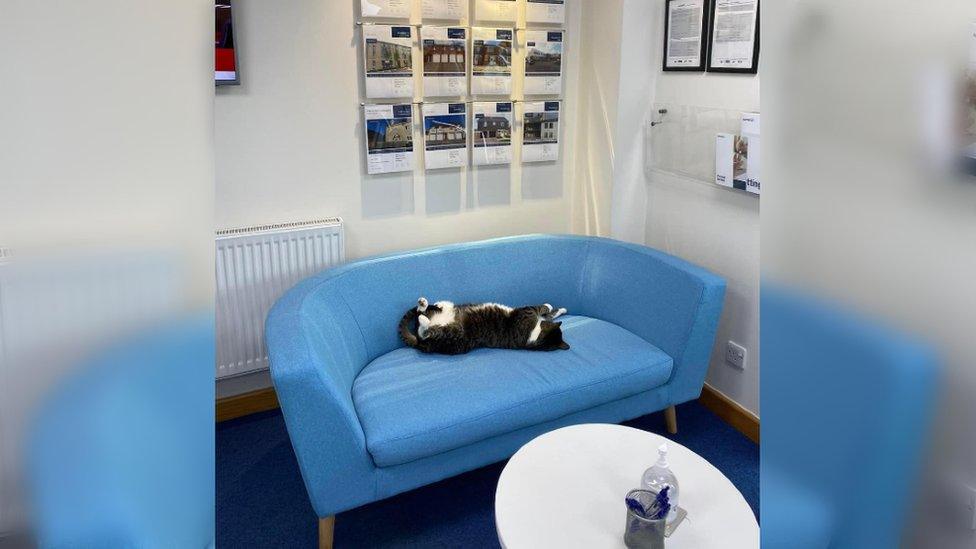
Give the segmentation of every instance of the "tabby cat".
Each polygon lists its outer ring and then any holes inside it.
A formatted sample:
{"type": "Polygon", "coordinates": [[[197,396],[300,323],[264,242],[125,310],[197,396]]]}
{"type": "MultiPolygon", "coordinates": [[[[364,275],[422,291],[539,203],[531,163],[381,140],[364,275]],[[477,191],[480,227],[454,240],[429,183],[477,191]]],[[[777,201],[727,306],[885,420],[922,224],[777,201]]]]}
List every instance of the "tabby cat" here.
{"type": "Polygon", "coordinates": [[[420,297],[416,307],[408,310],[401,320],[399,326],[400,337],[409,346],[422,352],[452,355],[463,354],[478,348],[516,349],[542,351],[565,350],[571,347],[562,339],[561,322],[553,321],[567,312],[565,308],[555,309],[548,304],[516,308],[494,303],[456,305],[448,300],[430,304],[426,298],[420,297]],[[415,335],[412,331],[414,320],[417,326],[415,335]]]}

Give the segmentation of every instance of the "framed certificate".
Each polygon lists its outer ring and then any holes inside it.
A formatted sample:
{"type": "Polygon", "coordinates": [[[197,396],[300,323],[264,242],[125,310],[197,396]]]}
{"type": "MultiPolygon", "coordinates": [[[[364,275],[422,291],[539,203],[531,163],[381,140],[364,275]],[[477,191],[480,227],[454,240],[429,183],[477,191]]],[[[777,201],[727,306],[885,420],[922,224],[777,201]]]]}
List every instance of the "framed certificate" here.
{"type": "Polygon", "coordinates": [[[666,0],[663,71],[704,71],[706,63],[706,48],[708,32],[707,17],[708,17],[707,0],[666,0]]]}
{"type": "Polygon", "coordinates": [[[758,69],[760,46],[760,0],[712,0],[709,18],[709,47],[707,68],[708,72],[756,74],[758,69]]]}

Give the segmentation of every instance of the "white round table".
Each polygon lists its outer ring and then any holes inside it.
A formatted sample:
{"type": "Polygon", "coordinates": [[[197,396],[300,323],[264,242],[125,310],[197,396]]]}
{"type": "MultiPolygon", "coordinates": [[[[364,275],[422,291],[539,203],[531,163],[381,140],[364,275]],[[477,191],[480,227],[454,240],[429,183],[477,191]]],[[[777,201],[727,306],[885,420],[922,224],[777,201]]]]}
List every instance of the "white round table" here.
{"type": "Polygon", "coordinates": [[[512,457],[501,474],[496,491],[495,508],[496,527],[501,545],[507,549],[582,548],[622,548],[626,513],[624,498],[629,490],[639,487],[643,471],[656,461],[660,444],[668,442],[670,466],[680,484],[679,503],[689,514],[665,542],[667,549],[759,548],[759,528],[751,509],[741,494],[724,475],[704,459],[685,447],[655,434],[619,425],[589,424],[567,427],[541,435],[524,446],[512,457]]]}

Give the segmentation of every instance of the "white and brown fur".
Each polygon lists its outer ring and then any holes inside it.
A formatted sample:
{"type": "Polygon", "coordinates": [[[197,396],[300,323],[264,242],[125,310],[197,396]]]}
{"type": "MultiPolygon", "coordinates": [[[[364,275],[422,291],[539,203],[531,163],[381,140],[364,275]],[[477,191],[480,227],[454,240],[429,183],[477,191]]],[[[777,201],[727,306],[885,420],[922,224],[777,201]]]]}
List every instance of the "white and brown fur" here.
{"type": "Polygon", "coordinates": [[[448,300],[431,304],[421,296],[416,307],[409,309],[402,318],[399,327],[400,338],[408,345],[422,352],[454,355],[463,354],[478,348],[491,348],[548,351],[569,349],[569,345],[562,339],[561,322],[553,321],[567,312],[565,308],[555,309],[548,304],[515,308],[495,303],[470,304],[456,305],[448,300]],[[416,335],[412,329],[416,320],[416,335]]]}

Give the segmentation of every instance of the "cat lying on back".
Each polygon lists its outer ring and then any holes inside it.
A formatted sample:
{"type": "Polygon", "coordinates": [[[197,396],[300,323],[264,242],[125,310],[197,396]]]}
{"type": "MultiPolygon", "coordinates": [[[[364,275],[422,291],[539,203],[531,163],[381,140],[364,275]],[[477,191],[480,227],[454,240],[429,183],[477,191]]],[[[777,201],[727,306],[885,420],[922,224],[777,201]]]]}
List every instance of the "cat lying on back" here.
{"type": "Polygon", "coordinates": [[[493,303],[456,305],[448,301],[429,304],[426,298],[420,297],[417,307],[409,309],[401,320],[399,326],[400,337],[407,345],[425,353],[433,353],[453,355],[466,353],[477,348],[517,349],[542,351],[565,350],[571,348],[562,338],[561,323],[553,320],[566,313],[565,307],[555,310],[548,304],[516,308],[493,303]],[[417,323],[416,335],[411,331],[415,319],[417,323]]]}

